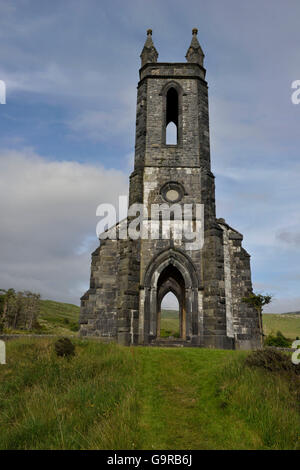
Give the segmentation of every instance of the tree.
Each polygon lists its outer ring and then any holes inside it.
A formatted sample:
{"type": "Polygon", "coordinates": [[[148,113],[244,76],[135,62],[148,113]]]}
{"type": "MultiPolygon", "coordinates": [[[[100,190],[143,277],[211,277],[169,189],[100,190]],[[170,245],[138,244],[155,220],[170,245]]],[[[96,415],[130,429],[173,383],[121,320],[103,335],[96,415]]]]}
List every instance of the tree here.
{"type": "Polygon", "coordinates": [[[255,293],[251,292],[248,296],[243,298],[242,300],[246,303],[250,304],[251,305],[257,310],[258,314],[259,321],[259,325],[261,337],[261,346],[263,346],[263,335],[264,337],[263,330],[262,317],[263,307],[271,302],[273,297],[270,293],[265,295],[259,293],[255,293]]]}
{"type": "Polygon", "coordinates": [[[40,308],[40,295],[29,291],[21,292],[17,292],[13,289],[4,290],[0,288],[0,326],[15,329],[23,329],[32,330],[37,324],[37,318],[40,308]]]}

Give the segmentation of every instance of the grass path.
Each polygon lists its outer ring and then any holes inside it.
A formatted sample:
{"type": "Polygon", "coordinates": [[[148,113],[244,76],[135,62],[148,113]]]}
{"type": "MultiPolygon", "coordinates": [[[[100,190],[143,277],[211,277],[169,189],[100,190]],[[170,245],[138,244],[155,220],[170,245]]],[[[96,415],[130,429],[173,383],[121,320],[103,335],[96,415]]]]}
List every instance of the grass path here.
{"type": "Polygon", "coordinates": [[[218,372],[234,353],[221,351],[192,350],[152,349],[144,349],[140,351],[144,368],[143,374],[142,401],[143,405],[140,422],[144,437],[143,442],[143,449],[205,449],[228,448],[254,448],[258,444],[256,434],[250,430],[236,417],[229,416],[222,406],[222,401],[216,393],[218,372]],[[227,426],[232,426],[232,433],[226,433],[227,426]],[[199,355],[203,357],[199,362],[199,355]]]}

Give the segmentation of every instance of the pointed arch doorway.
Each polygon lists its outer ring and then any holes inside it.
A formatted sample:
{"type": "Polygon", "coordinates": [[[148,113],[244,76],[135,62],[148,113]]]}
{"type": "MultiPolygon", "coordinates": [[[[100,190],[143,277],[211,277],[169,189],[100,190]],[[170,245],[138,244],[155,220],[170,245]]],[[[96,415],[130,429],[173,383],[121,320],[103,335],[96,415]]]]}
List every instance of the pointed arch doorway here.
{"type": "MultiPolygon", "coordinates": [[[[162,338],[160,337],[168,338],[168,334],[162,334],[168,331],[162,328],[162,302],[166,295],[170,292],[175,296],[178,302],[178,317],[179,323],[178,334],[174,335],[184,340],[186,339],[186,320],[185,297],[185,283],[181,272],[173,265],[168,265],[161,273],[158,279],[157,286],[157,325],[156,338],[162,338]]],[[[174,336],[171,326],[170,337],[174,336]]],[[[174,318],[176,324],[176,317],[175,319],[174,318]]]]}
{"type": "Polygon", "coordinates": [[[188,256],[180,250],[172,248],[163,251],[152,259],[145,272],[140,292],[140,308],[143,313],[140,317],[139,322],[139,340],[140,344],[150,344],[160,338],[161,303],[164,297],[168,292],[172,292],[177,298],[179,305],[179,332],[181,341],[196,344],[200,344],[201,336],[203,330],[200,325],[202,321],[199,315],[198,304],[198,278],[193,264],[188,256]]]}

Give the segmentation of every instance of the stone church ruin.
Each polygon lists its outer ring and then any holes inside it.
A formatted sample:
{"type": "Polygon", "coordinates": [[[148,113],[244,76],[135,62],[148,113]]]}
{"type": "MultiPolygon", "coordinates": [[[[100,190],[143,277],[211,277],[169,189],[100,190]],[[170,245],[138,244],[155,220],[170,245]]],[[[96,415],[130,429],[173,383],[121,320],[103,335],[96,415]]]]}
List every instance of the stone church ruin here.
{"type": "Polygon", "coordinates": [[[152,31],[148,30],[147,37],[141,56],[140,80],[138,84],[137,97],[135,156],[134,170],[130,177],[129,206],[135,203],[143,204],[147,208],[154,204],[200,204],[203,208],[202,220],[203,244],[199,249],[190,249],[185,240],[177,238],[172,230],[169,238],[127,239],[103,239],[92,256],[90,287],[81,299],[80,332],[82,336],[97,337],[105,341],[115,341],[123,345],[161,345],[160,329],[161,303],[167,293],[172,292],[178,300],[179,308],[180,337],[175,340],[167,339],[165,343],[188,346],[229,349],[253,349],[260,346],[261,333],[259,316],[255,308],[241,300],[252,292],[250,257],[242,246],[243,236],[222,219],[216,219],[214,176],[211,171],[208,102],[208,87],[205,79],[206,71],[203,66],[204,54],[197,38],[197,30],[194,29],[184,63],[157,63],[158,54],[152,40],[152,31]],[[175,142],[168,142],[168,130],[170,123],[176,131],[175,142]]]}

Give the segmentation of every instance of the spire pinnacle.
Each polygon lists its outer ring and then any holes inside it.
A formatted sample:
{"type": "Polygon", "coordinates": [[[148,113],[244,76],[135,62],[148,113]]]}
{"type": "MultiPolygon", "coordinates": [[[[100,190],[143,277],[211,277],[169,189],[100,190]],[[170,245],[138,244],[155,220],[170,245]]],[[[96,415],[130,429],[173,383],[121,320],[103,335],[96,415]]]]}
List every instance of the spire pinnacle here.
{"type": "Polygon", "coordinates": [[[146,63],[153,63],[157,62],[158,54],[158,53],[153,43],[152,38],[152,29],[148,29],[147,32],[147,38],[144,45],[141,55],[140,54],[141,60],[141,64],[142,68],[146,63]]]}
{"type": "Polygon", "coordinates": [[[193,28],[192,33],[192,38],[190,46],[187,52],[186,57],[187,61],[191,63],[197,63],[202,66],[203,66],[204,53],[198,41],[197,36],[198,30],[197,28],[193,28]]]}

